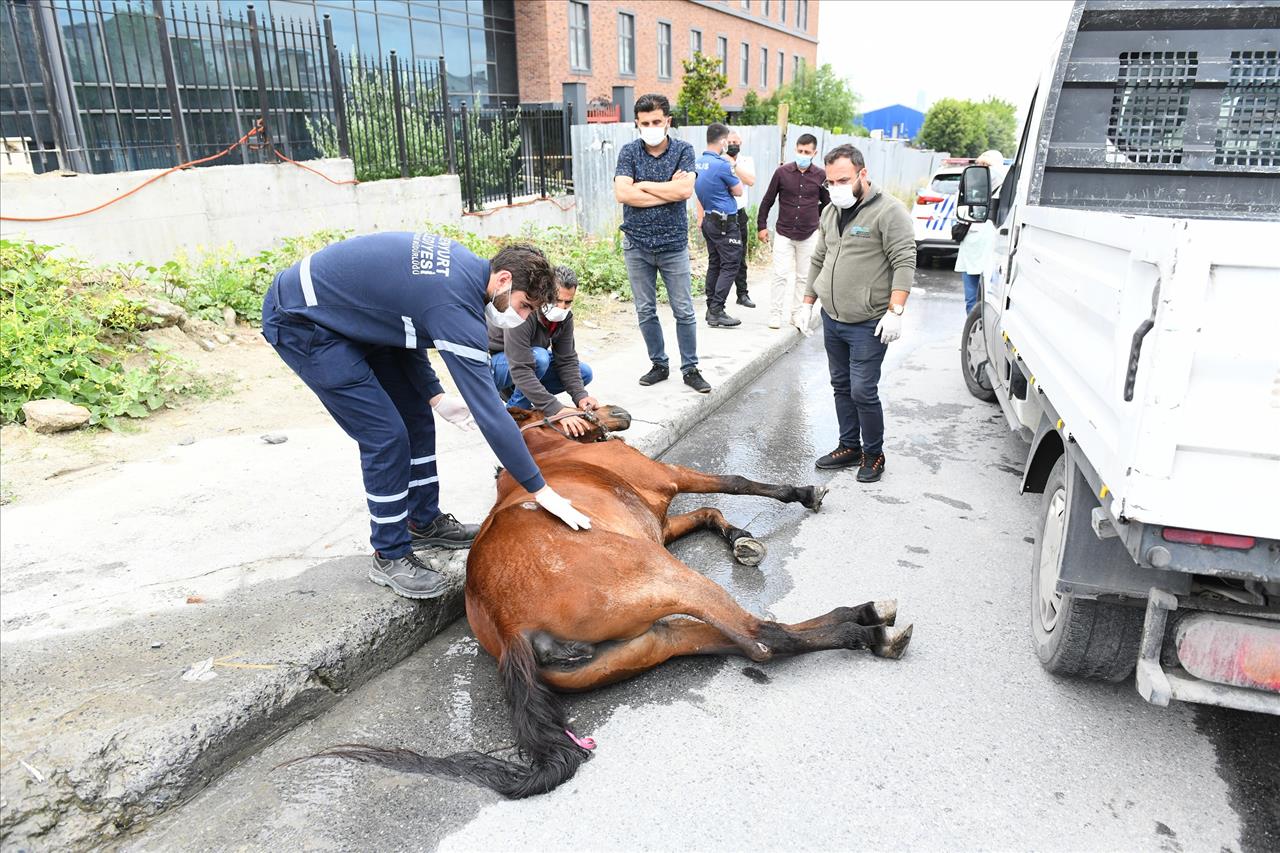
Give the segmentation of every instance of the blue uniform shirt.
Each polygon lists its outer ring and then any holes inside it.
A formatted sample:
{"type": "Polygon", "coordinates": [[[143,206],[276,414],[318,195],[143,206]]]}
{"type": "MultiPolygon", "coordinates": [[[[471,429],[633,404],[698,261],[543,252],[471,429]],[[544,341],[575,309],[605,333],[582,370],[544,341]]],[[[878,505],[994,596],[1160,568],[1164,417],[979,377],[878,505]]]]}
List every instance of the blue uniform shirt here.
{"type": "Polygon", "coordinates": [[[735,198],[730,191],[731,187],[736,186],[741,182],[733,173],[731,165],[714,152],[704,151],[697,159],[695,166],[696,175],[695,192],[704,210],[736,216],[738,210],[735,198]]]}
{"type": "MultiPolygon", "coordinates": [[[[620,228],[635,245],[654,252],[665,252],[688,248],[688,235],[686,201],[676,201],[644,209],[623,205],[623,221],[620,228]]],[[[695,161],[693,147],[687,142],[668,136],[669,143],[662,155],[655,157],[648,153],[641,138],[621,146],[614,175],[629,177],[636,183],[643,181],[665,182],[670,180],[677,171],[693,172],[695,161]]]]}
{"type": "MultiPolygon", "coordinates": [[[[455,241],[427,233],[385,232],[347,239],[317,251],[281,275],[278,297],[282,313],[305,319],[346,338],[365,344],[421,351],[432,347],[439,352],[483,435],[504,467],[531,493],[546,485],[517,428],[495,389],[489,367],[488,332],[483,313],[491,265],[455,241]]],[[[429,397],[443,391],[423,352],[418,376],[410,377],[419,391],[429,397]]]]}

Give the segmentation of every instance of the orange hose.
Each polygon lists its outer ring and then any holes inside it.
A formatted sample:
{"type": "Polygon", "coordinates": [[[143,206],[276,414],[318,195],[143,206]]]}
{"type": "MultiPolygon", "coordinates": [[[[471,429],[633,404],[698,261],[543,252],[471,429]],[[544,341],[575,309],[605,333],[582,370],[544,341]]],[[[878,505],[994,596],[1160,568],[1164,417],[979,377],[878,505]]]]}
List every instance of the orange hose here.
{"type": "MultiPolygon", "coordinates": [[[[175,172],[213,161],[229,154],[237,147],[247,142],[253,137],[264,132],[262,121],[258,120],[252,129],[221,152],[174,166],[150,178],[131,189],[92,208],[72,213],[41,217],[0,216],[0,220],[16,222],[43,222],[74,218],[98,211],[130,196],[147,186],[175,172]]],[[[279,159],[311,172],[335,184],[357,184],[357,180],[335,180],[312,168],[292,160],[273,147],[272,151],[279,159]]]]}

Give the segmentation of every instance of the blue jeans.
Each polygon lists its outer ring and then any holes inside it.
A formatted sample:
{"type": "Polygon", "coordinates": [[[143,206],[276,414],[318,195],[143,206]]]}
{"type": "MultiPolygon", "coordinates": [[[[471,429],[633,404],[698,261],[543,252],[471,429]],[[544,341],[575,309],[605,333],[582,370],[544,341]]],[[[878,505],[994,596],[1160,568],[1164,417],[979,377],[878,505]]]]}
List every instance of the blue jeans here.
{"type": "MultiPolygon", "coordinates": [[[[549,394],[559,394],[566,390],[555,366],[553,354],[547,349],[533,346],[532,351],[535,361],[535,372],[538,380],[549,394]]],[[[491,358],[491,369],[496,387],[500,393],[515,388],[510,372],[508,359],[505,353],[496,353],[491,358]]],[[[515,389],[507,403],[508,407],[528,409],[532,408],[528,399],[520,390],[515,389]]],[[[593,371],[586,363],[578,361],[583,385],[587,385],[592,381],[593,371]]]]}
{"type": "Polygon", "coordinates": [[[668,366],[668,360],[663,333],[657,314],[656,274],[660,272],[667,291],[672,312],[676,321],[682,373],[696,368],[698,361],[696,350],[697,325],[691,290],[691,271],[687,247],[661,252],[654,252],[637,245],[624,235],[623,241],[625,261],[639,325],[650,359],[654,364],[668,366]]]}
{"type": "Polygon", "coordinates": [[[873,319],[861,323],[845,324],[834,320],[823,310],[824,341],[828,360],[842,447],[863,450],[870,458],[879,455],[883,447],[884,425],[883,409],[877,394],[882,364],[887,348],[873,332],[879,320],[873,319]]]}
{"type": "Polygon", "coordinates": [[[979,274],[962,273],[965,300],[966,316],[971,312],[978,302],[980,290],[981,279],[979,274]]]}

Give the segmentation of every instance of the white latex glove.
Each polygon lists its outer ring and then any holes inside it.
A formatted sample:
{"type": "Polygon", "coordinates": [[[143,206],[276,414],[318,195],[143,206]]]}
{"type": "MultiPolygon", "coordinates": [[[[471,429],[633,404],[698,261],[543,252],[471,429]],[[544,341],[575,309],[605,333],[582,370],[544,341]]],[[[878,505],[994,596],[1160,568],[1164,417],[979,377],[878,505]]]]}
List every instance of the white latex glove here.
{"type": "Polygon", "coordinates": [[[901,335],[902,317],[889,310],[881,319],[874,330],[874,334],[879,337],[883,344],[888,344],[899,339],[901,335]]]}
{"type": "Polygon", "coordinates": [[[459,398],[446,395],[441,395],[432,405],[433,412],[463,430],[476,430],[476,425],[465,402],[459,398]]]}
{"type": "Polygon", "coordinates": [[[581,529],[586,530],[591,529],[591,523],[588,517],[574,508],[569,500],[562,497],[550,487],[546,486],[534,494],[535,501],[549,512],[557,517],[572,529],[577,530],[581,529]]]}
{"type": "Polygon", "coordinates": [[[798,308],[796,314],[796,320],[797,326],[800,332],[807,337],[812,335],[816,326],[815,322],[817,303],[806,303],[802,302],[798,308]]]}

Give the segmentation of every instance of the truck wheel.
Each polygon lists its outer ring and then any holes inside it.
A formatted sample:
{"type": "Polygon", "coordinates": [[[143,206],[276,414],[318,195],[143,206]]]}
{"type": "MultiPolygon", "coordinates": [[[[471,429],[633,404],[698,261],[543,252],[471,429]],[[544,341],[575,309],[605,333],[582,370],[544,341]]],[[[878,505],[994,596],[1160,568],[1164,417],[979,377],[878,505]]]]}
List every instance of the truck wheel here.
{"type": "Polygon", "coordinates": [[[985,370],[985,365],[988,361],[981,312],[982,307],[979,303],[969,314],[963,327],[961,355],[962,371],[968,391],[973,396],[986,402],[993,402],[997,398],[985,370]]]}
{"type": "Polygon", "coordinates": [[[1056,675],[1092,678],[1115,682],[1125,680],[1135,668],[1144,615],[1142,610],[1074,596],[1055,590],[1062,564],[1063,545],[1075,525],[1088,524],[1088,517],[1073,517],[1068,491],[1068,479],[1074,475],[1074,468],[1064,453],[1053,467],[1043,493],[1039,531],[1032,561],[1031,608],[1032,636],[1037,656],[1045,669],[1056,675]]]}

